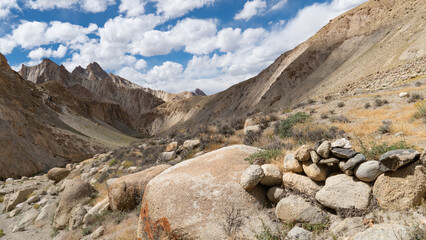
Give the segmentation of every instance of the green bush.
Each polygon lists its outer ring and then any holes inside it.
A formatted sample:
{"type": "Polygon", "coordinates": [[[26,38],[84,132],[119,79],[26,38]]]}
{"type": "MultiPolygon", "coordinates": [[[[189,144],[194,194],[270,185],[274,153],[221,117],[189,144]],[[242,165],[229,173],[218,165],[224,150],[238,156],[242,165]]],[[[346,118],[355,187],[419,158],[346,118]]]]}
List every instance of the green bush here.
{"type": "Polygon", "coordinates": [[[360,143],[362,150],[361,152],[368,158],[371,159],[379,159],[381,155],[389,151],[401,149],[412,149],[416,146],[407,144],[405,141],[401,141],[394,143],[390,144],[386,142],[383,143],[378,145],[378,144],[374,142],[370,143],[370,147],[367,148],[362,142],[358,139],[360,143]]]}
{"type": "Polygon", "coordinates": [[[0,229],[0,238],[4,236],[5,236],[5,232],[4,234],[3,229],[0,229]]]}
{"type": "Polygon", "coordinates": [[[112,166],[116,164],[117,163],[116,159],[113,159],[109,161],[109,166],[112,166]]]}
{"type": "Polygon", "coordinates": [[[286,231],[284,232],[280,232],[278,228],[276,231],[274,231],[268,226],[263,223],[263,220],[262,222],[262,232],[259,232],[261,233],[255,235],[256,239],[261,240],[277,240],[284,239],[284,238],[287,233],[286,231]]]}
{"type": "Polygon", "coordinates": [[[310,117],[311,116],[303,112],[300,112],[290,116],[281,122],[278,128],[278,133],[281,138],[290,137],[291,133],[291,128],[295,125],[299,123],[303,123],[307,121],[310,117]]]}
{"type": "Polygon", "coordinates": [[[256,158],[262,158],[264,159],[268,162],[270,162],[270,160],[274,159],[282,155],[283,154],[281,150],[273,149],[269,150],[266,150],[257,152],[249,156],[246,160],[248,160],[251,165],[256,158]]]}

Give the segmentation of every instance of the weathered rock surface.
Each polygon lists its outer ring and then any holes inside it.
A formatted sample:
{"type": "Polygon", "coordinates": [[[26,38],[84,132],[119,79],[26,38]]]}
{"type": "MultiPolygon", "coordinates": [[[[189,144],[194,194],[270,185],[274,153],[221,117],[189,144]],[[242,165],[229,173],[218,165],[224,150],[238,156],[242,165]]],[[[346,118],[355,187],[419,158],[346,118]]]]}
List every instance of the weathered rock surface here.
{"type": "Polygon", "coordinates": [[[280,187],[275,186],[271,188],[267,191],[267,196],[269,200],[273,203],[277,203],[283,196],[284,198],[285,193],[284,189],[280,187]]]}
{"type": "Polygon", "coordinates": [[[352,146],[350,142],[350,141],[345,138],[340,138],[342,139],[339,139],[333,142],[331,145],[332,148],[344,148],[348,149],[352,148],[352,146]]]}
{"type": "Polygon", "coordinates": [[[83,219],[87,212],[85,208],[81,205],[76,205],[72,210],[70,214],[69,222],[68,226],[70,230],[74,230],[78,228],[79,226],[83,224],[83,219]]]}
{"type": "Polygon", "coordinates": [[[240,183],[243,188],[247,191],[249,191],[255,187],[262,179],[264,177],[264,173],[262,168],[258,165],[251,165],[246,169],[245,169],[241,176],[240,183]]]}
{"type": "Polygon", "coordinates": [[[178,164],[168,169],[150,181],[145,190],[138,230],[138,238],[145,239],[153,236],[151,229],[158,229],[167,236],[182,236],[189,239],[223,239],[227,236],[224,230],[224,225],[227,219],[227,215],[224,211],[234,216],[238,211],[242,217],[243,224],[236,234],[246,239],[254,239],[253,231],[262,231],[262,222],[273,229],[277,226],[270,219],[265,209],[260,206],[267,202],[266,193],[257,187],[249,193],[242,188],[239,182],[242,173],[250,164],[243,159],[260,150],[256,148],[242,145],[235,145],[214,151],[178,164]],[[247,218],[243,216],[257,216],[247,218]]]}
{"type": "Polygon", "coordinates": [[[314,196],[321,188],[322,187],[308,177],[293,173],[287,172],[283,174],[283,187],[288,188],[307,195],[310,196],[314,196]]]}
{"type": "Polygon", "coordinates": [[[364,210],[368,208],[371,193],[371,189],[369,185],[365,183],[360,181],[354,180],[354,178],[346,175],[347,174],[340,174],[329,177],[326,181],[325,186],[314,196],[318,201],[325,206],[335,209],[343,208],[344,209],[355,208],[360,210],[364,210]]]}
{"type": "Polygon", "coordinates": [[[303,145],[297,149],[295,153],[295,158],[299,161],[303,162],[311,160],[310,159],[310,152],[313,150],[311,146],[307,145],[303,145]]]}
{"type": "Polygon", "coordinates": [[[326,214],[321,210],[317,207],[312,205],[301,197],[293,195],[287,197],[280,200],[276,207],[276,215],[282,222],[287,223],[303,223],[318,224],[322,224],[326,223],[326,214]]]}
{"type": "Polygon", "coordinates": [[[343,165],[343,170],[345,171],[354,169],[355,167],[361,163],[366,161],[366,160],[365,156],[361,154],[357,154],[355,157],[351,158],[347,161],[346,162],[344,166],[343,165]]]}
{"type": "Polygon", "coordinates": [[[368,239],[381,240],[393,240],[410,239],[407,229],[405,226],[397,224],[391,224],[385,223],[387,224],[377,224],[370,228],[365,231],[358,233],[351,238],[354,240],[364,240],[368,239]]]}
{"type": "Polygon", "coordinates": [[[191,150],[198,146],[200,144],[200,140],[199,139],[196,139],[192,140],[187,140],[183,143],[183,147],[189,150],[191,150]]]}
{"type": "Polygon", "coordinates": [[[89,199],[90,201],[91,194],[95,192],[94,188],[90,184],[79,179],[73,179],[68,181],[64,191],[61,196],[58,207],[56,210],[54,218],[54,227],[60,230],[64,229],[67,225],[69,221],[70,214],[73,208],[79,204],[84,205],[89,199]]]}
{"type": "Polygon", "coordinates": [[[319,146],[316,151],[322,158],[329,158],[331,147],[331,142],[326,140],[327,141],[323,141],[319,146]]]}
{"type": "Polygon", "coordinates": [[[280,169],[275,165],[271,164],[265,164],[260,167],[263,169],[264,175],[260,182],[262,185],[269,186],[281,185],[282,181],[282,173],[280,169]]]}
{"type": "Polygon", "coordinates": [[[374,196],[376,197],[379,204],[382,208],[396,210],[404,210],[416,206],[421,205],[426,195],[426,168],[422,165],[413,164],[406,167],[401,168],[394,172],[388,172],[378,177],[374,184],[373,191],[374,196]]]}
{"type": "Polygon", "coordinates": [[[253,133],[255,133],[256,134],[261,132],[262,130],[260,126],[258,125],[252,125],[254,126],[249,126],[245,127],[243,131],[245,135],[247,135],[252,132],[253,133]]]}
{"type": "Polygon", "coordinates": [[[318,152],[312,151],[311,150],[310,155],[312,162],[317,163],[321,160],[321,157],[316,153],[318,152]]]}
{"type": "Polygon", "coordinates": [[[318,162],[317,164],[336,164],[340,162],[340,160],[336,158],[326,158],[328,159],[323,159],[318,162]]]}
{"type": "Polygon", "coordinates": [[[331,151],[332,155],[338,158],[344,159],[348,159],[352,158],[357,154],[358,154],[357,152],[351,149],[341,148],[332,148],[331,151]]]}
{"type": "Polygon", "coordinates": [[[97,214],[102,214],[108,210],[109,208],[109,200],[110,199],[106,198],[105,199],[101,201],[94,206],[84,215],[83,222],[85,223],[90,220],[90,218],[96,215],[97,214]]]}
{"type": "Polygon", "coordinates": [[[325,181],[329,173],[329,167],[324,165],[316,164],[310,161],[306,162],[303,162],[302,165],[304,171],[307,176],[313,180],[318,181],[325,181]]]}
{"type": "Polygon", "coordinates": [[[47,176],[50,180],[52,180],[56,182],[58,182],[65,178],[70,174],[70,170],[69,170],[65,168],[53,168],[48,171],[47,176]]]}
{"type": "Polygon", "coordinates": [[[365,220],[361,217],[353,217],[349,218],[346,218],[341,221],[337,221],[332,224],[331,225],[329,229],[330,232],[339,239],[342,238],[352,236],[364,230],[365,230],[364,221],[365,220]]]}
{"type": "Polygon", "coordinates": [[[288,154],[284,157],[283,164],[284,171],[288,172],[301,173],[303,172],[303,170],[302,166],[299,161],[295,159],[295,155],[293,154],[288,154]]]}
{"type": "Polygon", "coordinates": [[[149,181],[162,172],[172,166],[164,163],[163,165],[159,165],[134,174],[127,175],[117,179],[111,179],[107,181],[109,204],[113,211],[120,210],[120,211],[127,210],[131,210],[135,208],[141,200],[142,196],[141,195],[149,181]]]}
{"type": "Polygon", "coordinates": [[[37,188],[28,188],[26,189],[20,190],[12,194],[8,199],[5,204],[3,210],[3,212],[8,212],[12,210],[19,204],[27,200],[27,197],[37,188]]]}
{"type": "Polygon", "coordinates": [[[390,151],[382,155],[379,160],[389,171],[395,171],[399,168],[418,159],[420,157],[420,153],[418,151],[410,149],[398,149],[400,150],[396,150],[390,151]]]}
{"type": "Polygon", "coordinates": [[[176,142],[173,142],[169,143],[166,147],[165,152],[171,152],[177,150],[178,144],[178,142],[174,141],[176,142]]]}
{"type": "Polygon", "coordinates": [[[297,227],[294,227],[287,233],[286,240],[308,240],[312,239],[313,235],[313,233],[308,231],[303,228],[299,227],[295,226],[297,227]]]}
{"type": "Polygon", "coordinates": [[[373,160],[365,162],[364,162],[360,164],[355,168],[354,173],[357,178],[365,182],[371,182],[376,180],[379,175],[385,172],[387,168],[380,162],[378,161],[373,160]]]}

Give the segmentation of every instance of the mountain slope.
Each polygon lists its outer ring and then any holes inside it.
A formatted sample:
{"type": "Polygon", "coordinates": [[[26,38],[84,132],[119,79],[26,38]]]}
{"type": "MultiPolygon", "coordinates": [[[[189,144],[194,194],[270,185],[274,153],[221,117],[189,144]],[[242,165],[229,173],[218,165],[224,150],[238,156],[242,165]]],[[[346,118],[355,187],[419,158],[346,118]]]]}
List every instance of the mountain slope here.
{"type": "Polygon", "coordinates": [[[204,98],[192,98],[164,104],[159,106],[144,116],[144,124],[148,126],[151,132],[156,133],[166,131],[173,127],[182,127],[191,126],[196,123],[206,123],[215,119],[225,119],[243,115],[249,112],[270,109],[283,109],[310,99],[320,99],[372,90],[398,84],[409,76],[425,75],[426,67],[425,55],[426,49],[425,43],[426,33],[424,17],[426,17],[426,2],[411,0],[372,0],[353,9],[332,20],[315,35],[300,45],[277,58],[274,63],[255,77],[235,85],[224,91],[204,98]],[[402,71],[395,70],[406,64],[414,67],[406,68],[402,71]],[[396,71],[399,73],[391,77],[388,72],[396,71]]]}

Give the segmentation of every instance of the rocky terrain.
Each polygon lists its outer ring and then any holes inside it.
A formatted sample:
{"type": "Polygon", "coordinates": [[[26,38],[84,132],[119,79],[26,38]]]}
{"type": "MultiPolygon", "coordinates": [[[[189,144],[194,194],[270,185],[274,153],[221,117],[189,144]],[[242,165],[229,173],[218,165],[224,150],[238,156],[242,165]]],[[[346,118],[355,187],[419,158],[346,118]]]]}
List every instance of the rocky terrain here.
{"type": "Polygon", "coordinates": [[[336,239],[359,240],[369,239],[398,240],[426,239],[426,130],[426,82],[424,1],[372,0],[332,20],[314,36],[294,49],[285,53],[257,76],[214,95],[207,96],[200,90],[175,94],[144,88],[116,75],[107,73],[96,63],[77,68],[71,73],[46,58],[39,66],[29,67],[23,66],[19,74],[10,69],[6,59],[0,53],[0,153],[0,239],[151,239],[289,239],[336,239]]]}

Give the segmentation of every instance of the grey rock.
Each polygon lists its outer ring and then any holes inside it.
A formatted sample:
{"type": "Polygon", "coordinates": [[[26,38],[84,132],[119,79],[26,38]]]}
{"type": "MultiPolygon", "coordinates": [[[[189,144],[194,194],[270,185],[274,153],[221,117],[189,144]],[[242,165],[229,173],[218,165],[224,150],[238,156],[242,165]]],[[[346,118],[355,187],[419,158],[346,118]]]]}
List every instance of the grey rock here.
{"type": "Polygon", "coordinates": [[[165,152],[161,153],[160,158],[160,162],[162,161],[166,161],[166,162],[171,160],[175,158],[176,156],[176,152],[174,151],[170,151],[172,152],[165,152]]]}
{"type": "Polygon", "coordinates": [[[287,233],[286,240],[308,240],[312,239],[313,235],[313,233],[308,231],[303,228],[299,227],[295,226],[297,227],[294,227],[287,233]]]}
{"type": "Polygon", "coordinates": [[[326,223],[326,214],[322,210],[306,201],[302,197],[291,195],[287,197],[280,200],[275,209],[276,215],[282,222],[289,223],[303,223],[318,224],[322,224],[326,223]]]}
{"type": "Polygon", "coordinates": [[[338,158],[347,159],[349,159],[353,157],[357,154],[357,152],[353,150],[344,148],[332,148],[331,151],[332,155],[338,158]]]}
{"type": "Polygon", "coordinates": [[[318,147],[316,151],[322,158],[328,158],[330,154],[331,146],[331,142],[326,140],[327,141],[322,142],[318,147]]]}
{"type": "Polygon", "coordinates": [[[343,167],[344,172],[345,171],[347,170],[351,170],[353,169],[358,165],[361,163],[366,161],[366,159],[364,155],[362,154],[357,154],[355,157],[351,158],[347,161],[343,167]]]}
{"type": "Polygon", "coordinates": [[[285,192],[283,188],[275,186],[271,188],[267,191],[267,196],[269,200],[273,203],[276,203],[285,196],[285,192]]]}
{"type": "Polygon", "coordinates": [[[395,171],[399,168],[418,159],[420,157],[420,153],[418,151],[410,149],[398,149],[400,150],[396,150],[390,151],[382,155],[379,160],[389,171],[395,171]]]}
{"type": "Polygon", "coordinates": [[[385,224],[377,224],[363,232],[358,233],[351,238],[354,240],[364,240],[368,239],[381,240],[391,240],[410,239],[408,232],[406,227],[398,224],[391,224],[387,223],[385,224]]]}
{"type": "Polygon", "coordinates": [[[308,177],[306,176],[293,173],[289,172],[287,172],[283,174],[283,186],[286,188],[291,189],[309,196],[315,196],[315,195],[321,188],[322,187],[308,177]]]}
{"type": "Polygon", "coordinates": [[[370,161],[364,162],[360,164],[355,168],[354,173],[357,178],[365,182],[371,182],[376,180],[378,176],[385,172],[387,169],[381,162],[372,160],[373,161],[370,161]]]}
{"type": "Polygon", "coordinates": [[[78,228],[79,226],[83,224],[83,219],[87,212],[85,208],[81,205],[79,204],[73,208],[70,214],[69,222],[69,226],[68,224],[70,230],[74,230],[78,228]]]}
{"type": "Polygon", "coordinates": [[[335,164],[340,162],[340,160],[336,158],[329,158],[327,159],[323,159],[318,162],[318,164],[335,164]]]}
{"type": "Polygon", "coordinates": [[[346,218],[341,221],[337,221],[332,223],[329,229],[329,230],[332,234],[340,239],[341,238],[352,236],[364,230],[365,230],[364,223],[364,221],[362,217],[353,217],[349,218],[346,218]]]}
{"type": "Polygon", "coordinates": [[[40,200],[40,195],[33,195],[35,196],[30,196],[32,197],[28,198],[27,203],[30,204],[34,203],[40,200]]]}
{"type": "Polygon", "coordinates": [[[33,192],[36,188],[28,188],[16,192],[13,194],[11,196],[5,204],[4,202],[4,207],[3,212],[8,212],[12,210],[19,204],[27,200],[27,196],[33,192]]]}
{"type": "Polygon", "coordinates": [[[252,189],[261,181],[264,176],[264,173],[262,168],[258,165],[251,165],[242,173],[240,183],[242,186],[246,191],[250,191],[252,189]]]}
{"type": "Polygon", "coordinates": [[[309,162],[303,162],[302,165],[304,171],[308,177],[315,181],[325,181],[328,175],[330,170],[328,166],[324,165],[316,164],[311,161],[307,161],[309,162]]]}
{"type": "Polygon", "coordinates": [[[48,171],[47,176],[49,179],[55,181],[53,182],[58,182],[65,178],[70,174],[70,170],[63,168],[53,168],[48,171]]]}
{"type": "Polygon", "coordinates": [[[311,150],[310,155],[312,162],[317,163],[321,160],[321,158],[318,154],[317,152],[313,151],[312,152],[311,150]]]}
{"type": "Polygon", "coordinates": [[[22,225],[19,224],[15,226],[12,231],[13,233],[23,231],[25,231],[25,227],[26,226],[22,225]]]}
{"type": "Polygon", "coordinates": [[[200,144],[200,140],[198,139],[194,139],[196,140],[187,140],[183,143],[183,147],[187,149],[191,150],[198,146],[200,144]]]}
{"type": "Polygon", "coordinates": [[[333,142],[331,145],[332,148],[344,148],[348,149],[352,148],[352,146],[350,142],[350,141],[345,138],[340,138],[342,139],[339,139],[333,142]]]}
{"type": "Polygon", "coordinates": [[[341,161],[340,161],[338,165],[341,171],[345,173],[346,175],[351,176],[354,174],[353,170],[346,170],[343,168],[346,163],[347,162],[341,161]]]}

